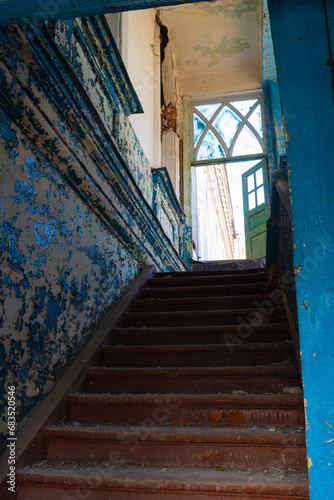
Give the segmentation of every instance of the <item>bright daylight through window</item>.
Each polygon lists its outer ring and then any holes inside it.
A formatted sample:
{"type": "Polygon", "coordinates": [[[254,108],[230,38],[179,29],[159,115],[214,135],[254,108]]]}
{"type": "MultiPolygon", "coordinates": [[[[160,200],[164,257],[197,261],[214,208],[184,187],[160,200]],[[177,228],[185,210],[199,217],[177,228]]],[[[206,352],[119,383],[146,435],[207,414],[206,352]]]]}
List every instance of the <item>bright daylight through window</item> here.
{"type": "MultiPolygon", "coordinates": [[[[267,172],[264,164],[258,164],[265,157],[266,151],[263,117],[263,108],[262,93],[229,98],[201,101],[193,101],[192,106],[192,152],[193,206],[193,226],[197,251],[196,257],[206,260],[223,259],[230,258],[229,252],[221,250],[208,254],[202,238],[210,238],[212,247],[212,237],[205,234],[203,218],[216,211],[208,209],[208,190],[204,194],[205,175],[212,176],[212,169],[221,169],[228,180],[227,186],[229,199],[232,207],[233,243],[229,243],[232,248],[233,258],[246,258],[245,227],[245,211],[251,212],[257,207],[265,203],[265,189],[267,172]],[[247,177],[247,193],[243,192],[242,175],[257,164],[259,168],[247,177]]],[[[216,238],[215,247],[221,249],[222,243],[216,238]]],[[[223,204],[225,208],[225,216],[229,217],[226,211],[226,195],[223,204]]],[[[214,230],[218,232],[219,223],[216,221],[214,230]]]]}

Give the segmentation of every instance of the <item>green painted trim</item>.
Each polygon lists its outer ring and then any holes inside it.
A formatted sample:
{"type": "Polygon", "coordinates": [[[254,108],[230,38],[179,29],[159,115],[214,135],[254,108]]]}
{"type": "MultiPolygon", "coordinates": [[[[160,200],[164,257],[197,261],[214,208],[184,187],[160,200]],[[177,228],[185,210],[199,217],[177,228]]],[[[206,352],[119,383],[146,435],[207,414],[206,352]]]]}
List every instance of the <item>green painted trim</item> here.
{"type": "Polygon", "coordinates": [[[265,238],[267,230],[266,222],[269,217],[269,194],[267,168],[267,161],[264,159],[252,167],[242,175],[242,181],[244,213],[245,229],[246,255],[246,259],[265,257],[266,249],[266,241],[264,247],[264,255],[259,255],[257,250],[252,250],[251,240],[255,237],[265,233],[265,238]],[[252,174],[257,171],[261,166],[263,170],[263,182],[265,197],[265,202],[251,210],[249,210],[248,203],[248,197],[247,178],[252,174]],[[262,212],[264,212],[265,220],[255,228],[250,228],[250,218],[262,212]]]}
{"type": "Polygon", "coordinates": [[[186,216],[185,238],[186,240],[186,251],[185,260],[190,270],[191,269],[192,263],[193,248],[192,245],[192,217],[191,200],[192,196],[191,173],[191,161],[190,150],[191,152],[190,143],[191,139],[190,126],[190,98],[186,96],[182,98],[183,120],[183,166],[184,212],[186,216]]]}

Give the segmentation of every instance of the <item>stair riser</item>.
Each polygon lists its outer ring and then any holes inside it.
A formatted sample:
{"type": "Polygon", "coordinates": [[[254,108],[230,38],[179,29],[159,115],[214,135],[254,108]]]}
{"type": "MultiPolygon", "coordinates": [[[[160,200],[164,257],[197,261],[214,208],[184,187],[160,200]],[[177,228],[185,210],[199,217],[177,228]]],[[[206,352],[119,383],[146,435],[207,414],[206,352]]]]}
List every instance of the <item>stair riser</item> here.
{"type": "Polygon", "coordinates": [[[251,296],[248,298],[230,297],[226,298],[222,297],[219,299],[213,299],[209,297],[199,300],[194,298],[186,300],[158,299],[157,300],[151,299],[136,301],[133,306],[133,311],[138,312],[153,312],[186,311],[196,311],[200,310],[207,311],[227,309],[256,308],[256,304],[269,300],[268,296],[263,296],[259,298],[257,297],[251,296]]]}
{"type": "Polygon", "coordinates": [[[290,426],[300,426],[304,424],[304,408],[266,408],[258,407],[254,408],[240,407],[217,407],[171,406],[154,407],[141,405],[121,406],[88,406],[79,404],[71,406],[71,420],[86,424],[96,423],[101,424],[125,425],[162,426],[204,426],[213,427],[238,426],[242,427],[255,426],[275,426],[279,425],[290,426]]]}
{"type": "Polygon", "coordinates": [[[197,334],[189,332],[189,334],[184,333],[180,334],[176,333],[160,334],[158,332],[155,334],[143,331],[139,333],[129,331],[125,333],[115,334],[113,337],[113,343],[121,345],[193,345],[224,344],[238,343],[240,344],[249,343],[284,342],[289,339],[290,335],[286,332],[269,333],[259,333],[255,331],[246,335],[240,336],[235,332],[226,332],[222,331],[218,333],[197,334]]]}
{"type": "Polygon", "coordinates": [[[254,294],[259,295],[271,293],[277,291],[277,285],[271,283],[267,283],[238,285],[229,285],[197,286],[184,286],[174,287],[170,281],[168,284],[161,288],[156,287],[143,289],[138,297],[143,298],[171,298],[180,297],[184,298],[199,297],[203,298],[206,297],[217,297],[232,296],[249,295],[253,296],[254,294]]]}
{"type": "Polygon", "coordinates": [[[130,485],[111,488],[88,487],[84,484],[80,487],[74,487],[69,484],[66,486],[53,487],[44,484],[36,486],[27,486],[21,487],[17,500],[77,500],[79,499],[90,500],[182,500],[189,499],[190,494],[193,500],[213,500],[211,499],[227,500],[309,500],[306,486],[293,487],[294,494],[289,490],[273,493],[266,494],[264,485],[260,487],[261,493],[248,493],[243,485],[244,493],[240,492],[228,493],[217,491],[203,492],[186,489],[182,491],[173,491],[173,489],[159,489],[153,487],[149,489],[144,488],[136,489],[130,485]]]}
{"type": "MultiPolygon", "coordinates": [[[[170,313],[165,315],[146,313],[130,313],[125,315],[123,323],[124,327],[133,327],[138,328],[149,327],[169,327],[187,327],[210,326],[239,325],[252,326],[253,320],[257,324],[266,324],[268,319],[261,317],[253,319],[255,314],[248,312],[241,314],[228,311],[222,314],[207,311],[202,315],[197,315],[190,312],[187,314],[182,315],[170,313]]],[[[267,322],[271,324],[280,323],[286,321],[285,311],[280,312],[276,312],[270,316],[267,322]]]]}
{"type": "MultiPolygon", "coordinates": [[[[157,272],[153,278],[162,278],[166,276],[170,276],[179,278],[180,277],[187,277],[210,276],[236,276],[240,278],[245,275],[257,275],[266,273],[268,278],[268,272],[264,268],[260,269],[256,269],[238,270],[234,269],[224,270],[220,270],[216,269],[212,270],[206,270],[202,271],[198,270],[178,272],[157,272]]],[[[198,266],[195,264],[196,268],[198,266]]]]}
{"type": "Polygon", "coordinates": [[[121,441],[63,440],[59,439],[49,443],[47,455],[48,460],[61,460],[85,462],[104,462],[119,465],[142,465],[167,467],[172,466],[178,466],[225,467],[229,466],[250,467],[279,467],[286,468],[293,467],[298,469],[307,467],[305,447],[301,446],[268,445],[264,446],[205,443],[172,443],[129,441],[121,441]]]}
{"type": "Polygon", "coordinates": [[[252,283],[250,284],[268,283],[268,273],[259,273],[257,274],[252,274],[240,276],[231,275],[219,276],[206,276],[171,278],[167,277],[163,278],[155,278],[148,281],[148,287],[183,287],[192,286],[233,285],[241,285],[252,283]]]}
{"type": "Polygon", "coordinates": [[[270,363],[280,363],[295,356],[291,351],[280,351],[278,352],[248,352],[240,353],[236,352],[226,353],[181,353],[170,352],[156,354],[142,353],[137,353],[125,354],[117,352],[113,353],[104,353],[102,359],[102,365],[106,367],[202,367],[254,366],[259,365],[264,365],[270,363]]]}
{"type": "Polygon", "coordinates": [[[230,393],[235,390],[239,390],[254,394],[269,393],[282,393],[284,388],[288,386],[300,386],[300,381],[299,376],[259,377],[212,377],[208,376],[195,378],[191,376],[183,378],[179,377],[175,378],[171,377],[169,378],[157,376],[153,378],[126,377],[90,376],[87,391],[90,393],[104,393],[119,394],[123,393],[142,394],[184,394],[188,393],[195,394],[215,394],[230,393]]]}

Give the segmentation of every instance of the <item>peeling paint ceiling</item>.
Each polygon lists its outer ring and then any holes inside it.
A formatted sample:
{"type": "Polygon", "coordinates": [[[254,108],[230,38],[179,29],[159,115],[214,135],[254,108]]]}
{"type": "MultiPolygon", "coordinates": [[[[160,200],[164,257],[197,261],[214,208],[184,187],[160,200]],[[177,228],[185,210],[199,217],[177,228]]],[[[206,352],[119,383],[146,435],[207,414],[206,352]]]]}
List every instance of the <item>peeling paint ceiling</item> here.
{"type": "Polygon", "coordinates": [[[181,5],[159,9],[161,21],[168,29],[169,44],[173,52],[175,67],[180,95],[219,94],[233,90],[260,88],[262,81],[262,17],[260,0],[220,0],[212,2],[202,2],[190,5],[181,5]]]}

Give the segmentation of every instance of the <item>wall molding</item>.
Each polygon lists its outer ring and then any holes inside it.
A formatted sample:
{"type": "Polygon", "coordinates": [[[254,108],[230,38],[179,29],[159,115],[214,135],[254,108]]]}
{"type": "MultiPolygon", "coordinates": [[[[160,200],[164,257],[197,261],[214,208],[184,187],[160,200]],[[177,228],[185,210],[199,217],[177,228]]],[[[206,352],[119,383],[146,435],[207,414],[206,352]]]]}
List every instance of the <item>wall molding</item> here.
{"type": "Polygon", "coordinates": [[[82,83],[53,40],[45,25],[27,25],[9,27],[0,29],[1,50],[0,55],[0,104],[6,115],[57,171],[118,240],[133,258],[144,265],[155,265],[160,269],[179,270],[184,269],[184,265],[163,230],[153,211],[144,198],[134,179],[113,138],[92,103],[82,83]]]}
{"type": "Polygon", "coordinates": [[[185,215],[176,196],[168,171],[166,167],[152,168],[153,190],[153,211],[164,226],[163,220],[167,221],[168,229],[164,231],[168,233],[172,244],[184,260],[185,258],[185,234],[184,229],[185,219],[185,215]]]}

